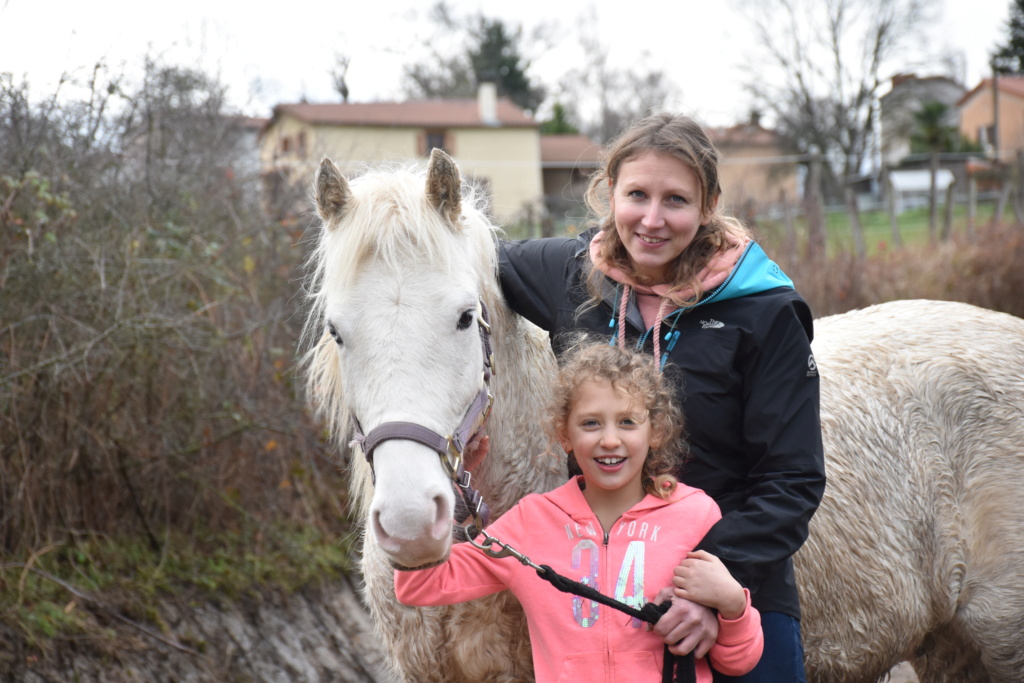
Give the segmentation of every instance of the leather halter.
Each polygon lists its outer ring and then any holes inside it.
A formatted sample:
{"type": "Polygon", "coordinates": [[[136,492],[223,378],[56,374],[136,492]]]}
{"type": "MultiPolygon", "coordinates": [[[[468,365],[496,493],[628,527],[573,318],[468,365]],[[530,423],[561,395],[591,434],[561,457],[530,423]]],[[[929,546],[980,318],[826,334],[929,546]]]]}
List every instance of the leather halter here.
{"type": "Polygon", "coordinates": [[[481,299],[478,304],[477,319],[484,359],[484,368],[481,388],[469,406],[458,426],[449,436],[443,436],[424,426],[406,421],[395,421],[383,423],[364,434],[357,418],[353,414],[354,430],[353,443],[359,445],[371,468],[371,476],[375,482],[373,463],[373,451],[382,443],[389,440],[409,440],[426,446],[437,452],[445,469],[458,489],[468,510],[473,516],[473,525],[482,530],[489,522],[490,510],[479,492],[471,486],[471,473],[465,470],[462,457],[465,447],[479,432],[488,418],[493,402],[493,397],[489,390],[489,382],[494,373],[490,335],[491,331],[488,309],[481,299]]]}

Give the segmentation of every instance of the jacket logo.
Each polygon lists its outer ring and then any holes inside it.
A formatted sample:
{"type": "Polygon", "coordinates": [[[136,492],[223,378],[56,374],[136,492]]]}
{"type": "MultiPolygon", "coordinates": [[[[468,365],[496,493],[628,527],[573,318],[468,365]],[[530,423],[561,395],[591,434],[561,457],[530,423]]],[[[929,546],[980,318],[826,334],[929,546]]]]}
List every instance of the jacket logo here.
{"type": "Polygon", "coordinates": [[[709,320],[701,320],[700,322],[702,329],[707,329],[712,328],[716,329],[725,327],[723,323],[714,319],[709,320]]]}
{"type": "Polygon", "coordinates": [[[816,362],[812,353],[808,358],[808,364],[807,377],[813,377],[817,376],[817,367],[816,362]]]}

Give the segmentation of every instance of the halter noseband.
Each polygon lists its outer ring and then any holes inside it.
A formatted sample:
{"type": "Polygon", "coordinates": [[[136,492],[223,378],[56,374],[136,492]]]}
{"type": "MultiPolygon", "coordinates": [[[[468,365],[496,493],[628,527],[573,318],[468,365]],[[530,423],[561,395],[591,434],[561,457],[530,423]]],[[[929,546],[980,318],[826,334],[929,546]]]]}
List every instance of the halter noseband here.
{"type": "Polygon", "coordinates": [[[443,436],[428,428],[412,422],[396,421],[382,423],[364,435],[357,418],[353,415],[354,429],[353,443],[358,444],[371,468],[371,477],[375,480],[373,465],[373,452],[381,443],[391,440],[410,440],[425,446],[437,452],[445,469],[461,494],[462,500],[473,517],[473,525],[482,530],[489,522],[490,510],[479,492],[471,486],[471,473],[465,470],[462,457],[465,447],[479,432],[489,416],[494,399],[489,390],[489,382],[494,373],[490,335],[491,329],[487,307],[481,299],[478,305],[477,319],[484,359],[483,385],[469,406],[458,426],[450,436],[443,436]]]}

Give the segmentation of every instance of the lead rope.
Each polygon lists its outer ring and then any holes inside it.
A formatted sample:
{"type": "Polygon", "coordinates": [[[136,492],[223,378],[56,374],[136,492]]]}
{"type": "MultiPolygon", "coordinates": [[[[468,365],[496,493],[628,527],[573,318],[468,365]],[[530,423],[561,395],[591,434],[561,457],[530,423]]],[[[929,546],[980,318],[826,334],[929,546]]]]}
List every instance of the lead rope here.
{"type": "MultiPolygon", "coordinates": [[[[537,565],[526,556],[483,531],[478,532],[483,538],[481,544],[472,539],[477,535],[477,529],[469,525],[464,529],[470,544],[492,558],[513,557],[522,564],[534,568],[538,576],[548,582],[559,591],[590,599],[653,625],[667,612],[671,605],[671,601],[665,601],[659,604],[648,602],[640,609],[614,599],[599,592],[590,586],[572,580],[557,573],[549,565],[537,565]]],[[[662,683],[696,683],[695,663],[692,652],[686,655],[678,655],[671,653],[667,644],[664,647],[662,683]]]]}

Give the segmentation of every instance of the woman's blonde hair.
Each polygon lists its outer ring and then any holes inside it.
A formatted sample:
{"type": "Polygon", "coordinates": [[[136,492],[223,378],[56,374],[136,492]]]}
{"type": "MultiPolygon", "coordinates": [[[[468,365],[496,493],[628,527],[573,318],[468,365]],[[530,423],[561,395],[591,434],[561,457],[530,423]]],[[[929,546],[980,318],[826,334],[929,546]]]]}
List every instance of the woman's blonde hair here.
{"type": "MultiPolygon", "coordinates": [[[[703,127],[690,117],[668,113],[659,113],[640,119],[628,127],[607,148],[603,168],[592,175],[586,195],[587,208],[596,216],[603,238],[600,245],[601,256],[606,263],[617,268],[637,281],[637,274],[631,265],[628,253],[617,233],[610,204],[610,192],[617,182],[622,165],[651,151],[673,157],[693,170],[699,183],[701,214],[708,218],[699,228],[692,242],[677,259],[672,281],[654,284],[671,284],[668,296],[679,306],[691,305],[699,300],[703,291],[698,275],[716,254],[728,248],[727,233],[742,237],[750,236],[748,230],[738,221],[721,213],[718,200],[721,194],[719,175],[719,152],[703,127]],[[694,294],[686,298],[672,296],[690,288],[694,294]]],[[[587,281],[591,294],[599,301],[602,272],[592,269],[587,281]]]]}
{"type": "Polygon", "coordinates": [[[648,493],[666,499],[673,493],[678,481],[672,473],[681,464],[685,450],[682,437],[684,424],[682,413],[674,401],[675,394],[671,379],[660,372],[650,355],[609,345],[604,341],[594,342],[582,334],[570,341],[560,360],[560,366],[548,412],[547,433],[553,443],[566,433],[570,414],[581,386],[588,382],[605,380],[637,402],[637,411],[645,414],[650,423],[650,449],[642,469],[642,484],[648,493]]]}

